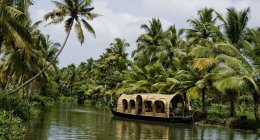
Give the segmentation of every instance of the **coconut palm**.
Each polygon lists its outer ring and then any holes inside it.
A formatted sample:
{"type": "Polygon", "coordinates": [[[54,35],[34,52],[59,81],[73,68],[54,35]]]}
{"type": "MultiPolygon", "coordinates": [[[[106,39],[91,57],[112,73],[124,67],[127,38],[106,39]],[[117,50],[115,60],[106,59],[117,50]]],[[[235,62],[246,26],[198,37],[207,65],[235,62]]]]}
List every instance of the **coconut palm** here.
{"type": "Polygon", "coordinates": [[[128,54],[127,52],[126,54],[126,47],[129,47],[130,45],[126,40],[118,38],[116,38],[115,41],[115,43],[111,43],[110,46],[112,47],[108,48],[112,50],[111,51],[109,54],[109,57],[105,59],[108,61],[114,61],[116,69],[114,69],[120,72],[123,70],[126,70],[130,62],[127,58],[128,54]]]}
{"type": "Polygon", "coordinates": [[[85,19],[90,20],[92,20],[101,15],[93,13],[91,13],[94,8],[95,7],[90,7],[92,2],[92,0],[79,0],[81,1],[75,0],[64,0],[64,3],[55,1],[52,1],[54,4],[58,9],[48,13],[44,16],[45,21],[46,20],[51,19],[53,20],[46,25],[57,24],[65,20],[65,31],[67,35],[64,42],[61,47],[59,51],[50,62],[50,63],[43,68],[40,72],[33,77],[11,92],[10,94],[14,93],[23,87],[42,74],[57,58],[62,51],[65,46],[67,41],[70,34],[71,29],[75,21],[75,30],[77,34],[77,36],[81,44],[84,43],[84,36],[81,24],[93,35],[95,36],[95,31],[85,19]],[[65,17],[69,17],[66,20],[65,17]]]}
{"type": "MultiPolygon", "coordinates": [[[[250,8],[237,12],[233,7],[227,9],[228,12],[227,13],[226,19],[220,14],[216,12],[218,19],[219,19],[223,22],[224,32],[227,37],[227,41],[223,41],[226,43],[222,44],[222,43],[215,45],[219,48],[229,46],[222,52],[228,52],[228,48],[233,48],[233,47],[237,49],[237,51],[229,52],[229,53],[233,54],[231,56],[238,58],[241,61],[246,65],[246,68],[252,69],[250,65],[240,53],[238,52],[243,53],[243,44],[242,44],[244,37],[247,23],[248,23],[249,18],[250,8]]],[[[229,97],[233,100],[230,100],[231,108],[231,116],[235,116],[235,100],[234,100],[238,93],[236,90],[231,90],[228,88],[227,89],[229,94],[230,92],[231,97],[229,97]]],[[[232,76],[236,76],[238,75],[234,75],[232,76]]]]}
{"type": "Polygon", "coordinates": [[[248,81],[247,83],[250,87],[250,90],[249,90],[254,100],[254,111],[255,117],[258,122],[260,122],[259,113],[258,115],[259,97],[259,90],[260,84],[259,73],[260,75],[259,68],[260,68],[259,65],[260,59],[259,55],[260,45],[260,30],[259,28],[254,30],[255,29],[248,28],[247,27],[245,36],[246,40],[243,41],[244,55],[247,56],[247,60],[251,63],[251,68],[252,66],[250,73],[249,72],[248,76],[252,77],[252,81],[248,81]],[[257,85],[256,87],[254,86],[257,85]]]}
{"type": "Polygon", "coordinates": [[[223,22],[224,32],[227,37],[228,38],[230,43],[234,45],[240,52],[242,47],[241,40],[245,39],[244,38],[245,33],[247,24],[249,19],[250,9],[250,7],[249,7],[244,10],[237,12],[235,8],[231,7],[232,8],[227,8],[227,14],[226,19],[219,13],[216,12],[218,19],[219,19],[223,22]]]}
{"type": "Polygon", "coordinates": [[[214,19],[213,15],[214,9],[205,7],[207,8],[205,8],[200,10],[198,10],[198,15],[199,15],[198,19],[188,19],[187,22],[189,22],[193,28],[194,29],[188,29],[187,32],[187,38],[194,38],[194,37],[206,39],[212,38],[212,30],[211,32],[210,27],[216,23],[216,16],[214,19]]]}
{"type": "MultiPolygon", "coordinates": [[[[35,41],[39,43],[34,45],[37,47],[35,47],[41,54],[42,56],[40,61],[39,59],[39,65],[40,69],[49,64],[50,62],[59,50],[60,44],[57,42],[54,43],[51,39],[50,41],[50,35],[47,35],[45,36],[41,34],[39,34],[38,36],[37,34],[39,40],[41,41],[35,41]]],[[[42,88],[46,88],[46,84],[43,84],[50,80],[50,78],[54,73],[58,71],[58,67],[57,66],[58,62],[56,59],[49,68],[49,69],[43,72],[42,75],[34,80],[33,85],[31,88],[31,92],[30,95],[32,95],[32,91],[34,91],[36,87],[36,82],[37,80],[38,88],[38,89],[42,88]]]]}
{"type": "Polygon", "coordinates": [[[207,67],[212,65],[202,65],[204,69],[198,69],[198,64],[202,63],[205,64],[215,64],[214,59],[210,60],[209,58],[214,58],[215,56],[214,52],[212,50],[212,44],[215,44],[211,42],[217,40],[214,38],[216,38],[213,32],[218,28],[216,27],[215,26],[216,18],[213,17],[213,12],[215,11],[211,8],[205,8],[198,11],[198,15],[199,15],[198,19],[188,19],[188,21],[191,25],[194,28],[190,29],[183,29],[179,30],[181,35],[184,31],[186,33],[187,43],[190,47],[190,49],[189,56],[190,56],[194,57],[193,61],[193,68],[189,67],[186,70],[185,76],[187,72],[189,76],[185,79],[181,79],[180,87],[182,91],[187,93],[188,98],[194,97],[192,98],[197,98],[199,94],[201,94],[202,100],[202,107],[203,113],[206,113],[205,99],[205,95],[208,87],[209,89],[211,85],[209,80],[206,75],[210,72],[211,67],[207,67]],[[204,63],[206,59],[208,63],[204,63]]]}
{"type": "MultiPolygon", "coordinates": [[[[0,44],[1,44],[0,48],[0,52],[1,52],[3,48],[7,50],[8,49],[12,49],[13,47],[26,48],[30,48],[30,44],[32,44],[32,39],[29,30],[25,26],[29,25],[29,21],[30,21],[27,15],[21,11],[20,11],[14,7],[13,8],[15,1],[13,0],[1,0],[0,3],[0,14],[1,12],[0,19],[0,44]]],[[[26,50],[26,54],[30,54],[29,50],[26,50]]]]}
{"type": "Polygon", "coordinates": [[[175,56],[176,58],[182,55],[186,55],[187,48],[186,45],[185,41],[181,39],[177,30],[174,25],[172,26],[171,26],[163,33],[164,39],[159,42],[160,45],[157,47],[156,56],[157,60],[160,60],[164,68],[167,69],[171,67],[172,68],[174,68],[175,67],[172,62],[175,56]]]}
{"type": "Polygon", "coordinates": [[[157,48],[160,44],[158,43],[163,39],[164,39],[163,35],[163,31],[161,21],[158,19],[154,18],[153,17],[151,21],[149,21],[150,25],[151,26],[149,26],[145,24],[141,25],[141,28],[145,30],[146,33],[139,36],[136,42],[138,43],[137,49],[133,51],[131,55],[135,60],[139,59],[138,57],[138,53],[143,53],[141,52],[147,53],[149,57],[148,58],[149,62],[155,62],[155,56],[157,49],[157,48]]]}

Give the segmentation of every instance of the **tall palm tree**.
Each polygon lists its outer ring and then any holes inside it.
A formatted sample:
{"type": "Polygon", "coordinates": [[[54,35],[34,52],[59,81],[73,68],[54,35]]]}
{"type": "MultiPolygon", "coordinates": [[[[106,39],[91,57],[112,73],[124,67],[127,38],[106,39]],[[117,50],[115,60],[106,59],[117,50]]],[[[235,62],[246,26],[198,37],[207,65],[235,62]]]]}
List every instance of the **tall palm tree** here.
{"type": "Polygon", "coordinates": [[[81,24],[83,24],[86,29],[92,34],[95,36],[95,31],[85,19],[90,20],[92,20],[101,15],[93,13],[90,12],[94,9],[94,7],[90,7],[92,2],[92,0],[64,0],[64,3],[55,1],[52,1],[58,9],[48,13],[44,16],[45,21],[46,20],[51,19],[53,20],[46,25],[57,24],[65,20],[65,33],[66,31],[67,35],[65,38],[65,40],[60,49],[48,65],[47,65],[37,74],[33,77],[11,92],[9,93],[12,94],[14,93],[23,87],[42,74],[57,58],[62,51],[65,46],[67,41],[70,34],[71,29],[75,21],[75,30],[77,34],[77,36],[81,44],[84,43],[84,36],[81,24]],[[66,20],[65,17],[69,17],[66,20]]]}
{"type": "Polygon", "coordinates": [[[250,63],[252,68],[249,75],[247,76],[251,76],[253,80],[251,81],[252,85],[248,81],[247,83],[251,85],[250,87],[250,92],[253,98],[254,102],[254,114],[257,121],[260,122],[259,113],[258,114],[259,99],[260,95],[259,94],[260,80],[259,76],[260,72],[259,73],[260,65],[259,67],[260,59],[259,55],[260,45],[260,28],[254,29],[248,28],[247,27],[245,36],[246,40],[243,41],[244,55],[247,56],[247,59],[250,63]],[[254,87],[254,84],[256,85],[258,86],[256,87],[254,87]]]}
{"type": "MultiPolygon", "coordinates": [[[[41,70],[44,66],[48,65],[53,58],[59,50],[60,45],[58,42],[54,43],[51,39],[50,41],[50,35],[47,35],[45,36],[40,33],[37,35],[36,36],[38,37],[39,41],[37,40],[38,43],[35,44],[36,47],[34,48],[36,49],[41,53],[42,57],[40,58],[43,58],[39,60],[39,67],[41,70]]],[[[33,83],[33,85],[31,88],[31,93],[28,95],[32,95],[32,91],[35,90],[36,86],[36,82],[38,85],[38,89],[42,88],[46,88],[46,84],[45,83],[51,79],[49,77],[56,71],[58,71],[58,66],[57,68],[58,60],[55,60],[49,68],[49,69],[43,72],[40,77],[36,78],[33,83]]]]}
{"type": "Polygon", "coordinates": [[[142,53],[143,52],[147,53],[149,57],[148,60],[151,62],[155,62],[155,56],[157,49],[157,48],[160,44],[158,43],[163,39],[164,39],[163,35],[163,31],[161,21],[158,19],[154,18],[150,21],[149,20],[150,26],[149,26],[146,24],[141,25],[141,28],[145,30],[146,33],[139,36],[136,42],[138,43],[137,49],[132,52],[132,54],[131,54],[134,59],[138,59],[138,53],[142,53]]]}
{"type": "Polygon", "coordinates": [[[213,15],[214,9],[205,7],[207,8],[205,8],[200,10],[198,10],[198,15],[199,15],[198,19],[188,19],[187,21],[192,25],[193,29],[188,29],[187,32],[187,38],[191,38],[194,37],[206,39],[212,38],[212,30],[211,32],[210,27],[216,23],[216,16],[214,19],[213,15]]]}
{"type": "Polygon", "coordinates": [[[109,56],[109,57],[105,59],[109,61],[114,61],[115,63],[115,65],[116,69],[114,70],[117,70],[121,72],[122,70],[126,70],[130,62],[127,58],[128,54],[127,52],[126,54],[126,47],[129,47],[130,45],[126,40],[118,38],[116,38],[115,41],[115,43],[111,43],[110,46],[112,46],[108,49],[111,49],[111,53],[110,51],[109,56]]]}
{"type": "MultiPolygon", "coordinates": [[[[214,9],[210,8],[205,8],[198,11],[198,19],[188,19],[188,21],[191,25],[194,28],[188,29],[180,29],[180,33],[181,35],[184,31],[186,33],[187,43],[190,47],[190,49],[189,56],[190,56],[194,57],[193,62],[193,68],[190,68],[186,69],[192,79],[188,78],[182,79],[180,86],[182,89],[187,91],[188,97],[189,97],[193,96],[189,94],[194,94],[193,97],[197,97],[198,94],[201,94],[202,100],[202,107],[203,113],[206,113],[205,99],[206,91],[208,90],[206,89],[210,87],[210,81],[208,80],[206,75],[210,72],[211,67],[206,67],[209,65],[203,65],[204,70],[199,70],[197,69],[197,65],[205,60],[204,58],[210,58],[215,56],[211,49],[213,44],[211,41],[215,41],[215,38],[213,29],[215,26],[216,19],[213,15],[214,9]]],[[[214,64],[214,61],[206,61],[214,64]]]]}
{"type": "Polygon", "coordinates": [[[231,7],[232,8],[227,8],[227,14],[226,19],[219,13],[216,12],[218,19],[219,19],[223,22],[224,32],[227,37],[228,38],[230,43],[234,45],[240,52],[242,47],[241,41],[242,39],[243,41],[246,30],[246,27],[249,20],[250,8],[251,7],[249,7],[244,10],[237,12],[235,8],[231,7]]]}
{"type": "MultiPolygon", "coordinates": [[[[215,46],[222,47],[231,45],[233,46],[238,50],[236,51],[235,51],[231,54],[238,53],[236,54],[242,62],[244,61],[248,68],[249,67],[251,69],[250,65],[247,63],[246,62],[245,58],[238,54],[240,52],[241,54],[245,53],[242,51],[244,50],[243,46],[243,42],[246,30],[246,28],[249,18],[250,11],[250,7],[249,7],[244,10],[237,12],[235,8],[231,7],[232,8],[227,8],[227,14],[226,19],[220,14],[216,12],[218,19],[219,19],[223,22],[224,32],[224,33],[227,37],[227,39],[224,44],[217,45],[215,46]]],[[[228,94],[229,92],[231,96],[230,98],[233,100],[230,100],[231,108],[231,116],[235,116],[236,115],[235,108],[235,100],[234,100],[238,93],[236,90],[228,90],[228,94]]],[[[227,52],[226,50],[222,52],[227,52]]]]}

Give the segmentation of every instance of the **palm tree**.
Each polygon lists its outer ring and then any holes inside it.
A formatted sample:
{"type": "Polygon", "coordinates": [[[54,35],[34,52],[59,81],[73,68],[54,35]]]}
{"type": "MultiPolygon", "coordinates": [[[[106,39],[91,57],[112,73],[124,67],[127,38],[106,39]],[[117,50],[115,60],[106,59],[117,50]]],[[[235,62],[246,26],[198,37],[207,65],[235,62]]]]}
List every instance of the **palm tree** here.
{"type": "Polygon", "coordinates": [[[14,48],[18,48],[20,49],[22,48],[27,56],[28,58],[32,54],[31,49],[32,45],[32,38],[29,31],[26,27],[29,23],[29,18],[26,14],[21,11],[20,11],[15,7],[14,6],[15,1],[13,0],[4,0],[0,1],[0,14],[1,12],[0,19],[0,54],[3,50],[5,51],[9,51],[14,48]]]}
{"type": "MultiPolygon", "coordinates": [[[[37,40],[35,46],[35,50],[36,49],[41,53],[42,57],[41,58],[43,59],[39,60],[39,68],[41,69],[45,66],[49,64],[49,63],[53,58],[59,50],[60,45],[58,42],[54,43],[54,42],[50,40],[50,35],[47,35],[45,36],[40,33],[35,36],[40,40],[37,40]]],[[[45,83],[50,80],[49,76],[53,75],[54,72],[58,71],[58,67],[57,66],[58,62],[56,59],[49,68],[48,70],[44,71],[40,77],[41,78],[36,78],[33,83],[33,86],[31,87],[31,91],[30,95],[32,95],[32,91],[35,90],[36,86],[36,82],[37,80],[38,88],[38,89],[42,88],[46,88],[46,84],[45,83]]]]}
{"type": "Polygon", "coordinates": [[[236,9],[232,7],[227,9],[228,10],[226,19],[220,14],[216,12],[218,19],[219,19],[223,22],[224,32],[227,37],[228,38],[230,43],[234,45],[240,52],[242,47],[241,40],[244,39],[244,36],[246,28],[249,18],[250,11],[250,7],[249,7],[246,9],[238,12],[235,10],[236,9]]]}
{"type": "Polygon", "coordinates": [[[191,96],[196,97],[200,94],[201,94],[202,100],[202,107],[203,113],[206,113],[205,99],[205,95],[207,91],[207,90],[211,85],[209,80],[206,75],[210,72],[211,68],[208,64],[215,64],[215,62],[207,58],[214,58],[215,54],[212,51],[212,47],[213,43],[210,41],[214,41],[216,40],[213,31],[214,33],[216,18],[213,17],[213,12],[215,11],[211,8],[205,8],[198,11],[198,15],[199,15],[198,19],[188,19],[188,21],[191,25],[194,28],[190,29],[182,29],[179,31],[181,35],[184,31],[186,33],[187,43],[190,47],[190,48],[189,56],[195,57],[193,60],[193,68],[189,68],[185,70],[189,74],[188,78],[182,79],[180,84],[180,88],[184,88],[182,90],[186,91],[188,96],[191,97],[191,96]],[[203,69],[198,69],[199,63],[203,63],[203,69]],[[205,57],[206,59],[208,63],[205,63],[205,57]]]}
{"type": "Polygon", "coordinates": [[[72,95],[72,91],[73,85],[76,79],[75,80],[76,76],[76,66],[73,64],[70,65],[66,68],[65,73],[63,76],[65,76],[64,79],[66,81],[66,85],[68,89],[69,87],[70,98],[72,95]]]}
{"type": "Polygon", "coordinates": [[[192,29],[186,29],[187,34],[187,38],[192,38],[196,37],[198,39],[207,39],[212,38],[212,32],[210,28],[212,28],[210,27],[216,23],[216,18],[213,17],[213,15],[214,9],[210,8],[208,9],[207,7],[198,11],[199,18],[197,19],[189,19],[187,20],[191,25],[194,28],[192,29]]]}
{"type": "Polygon", "coordinates": [[[181,55],[185,55],[185,52],[187,49],[185,41],[181,39],[177,30],[174,25],[172,26],[171,26],[163,33],[164,39],[163,39],[158,43],[161,44],[157,47],[156,56],[157,60],[160,60],[164,68],[166,69],[175,67],[176,66],[172,65],[172,60],[173,62],[174,56],[176,58],[181,55]]]}
{"type": "Polygon", "coordinates": [[[51,18],[53,20],[46,25],[57,24],[65,20],[65,29],[65,33],[66,31],[67,35],[65,38],[65,40],[60,49],[50,62],[50,63],[43,68],[40,72],[33,77],[11,92],[9,93],[12,94],[14,93],[23,87],[42,74],[57,58],[62,51],[65,46],[67,41],[70,34],[71,29],[75,21],[75,30],[77,34],[77,36],[81,44],[84,43],[84,38],[83,31],[81,25],[82,23],[86,29],[92,34],[95,36],[95,31],[85,19],[90,20],[92,20],[101,15],[93,13],[90,12],[94,9],[94,7],[90,7],[92,2],[92,0],[80,0],[82,1],[74,0],[64,0],[64,3],[59,2],[55,1],[52,1],[58,9],[48,13],[44,16],[45,21],[51,18]],[[64,19],[68,16],[68,19],[64,19]]]}
{"type": "MultiPolygon", "coordinates": [[[[237,55],[236,57],[240,59],[243,62],[251,69],[251,67],[246,61],[244,57],[243,57],[239,54],[238,53],[243,53],[243,44],[242,44],[245,34],[246,26],[248,22],[249,18],[250,8],[248,7],[247,9],[237,12],[234,7],[233,9],[232,7],[227,9],[228,10],[226,19],[220,14],[216,12],[218,19],[219,19],[223,22],[224,32],[227,37],[227,39],[224,44],[221,43],[217,45],[216,46],[220,48],[221,47],[232,45],[230,48],[233,46],[238,50],[231,53],[232,54],[236,53],[235,55],[237,55]]],[[[235,116],[235,98],[238,93],[236,90],[229,90],[228,88],[228,93],[230,93],[231,97],[229,97],[233,100],[230,100],[231,108],[231,116],[235,116]]],[[[222,51],[225,52],[227,52],[227,50],[222,51]]]]}
{"type": "Polygon", "coordinates": [[[118,38],[116,38],[115,41],[115,43],[111,43],[110,45],[111,47],[107,49],[110,49],[111,51],[108,58],[105,59],[108,61],[114,61],[115,66],[117,71],[121,72],[122,70],[126,70],[130,62],[127,58],[128,54],[127,52],[126,54],[126,47],[129,47],[130,45],[126,40],[118,38]]]}
{"type": "Polygon", "coordinates": [[[251,83],[247,82],[250,86],[250,91],[254,100],[254,111],[255,117],[258,122],[260,122],[259,113],[258,115],[259,97],[259,89],[260,85],[259,70],[260,66],[259,65],[260,59],[259,55],[260,45],[260,28],[254,29],[248,28],[247,27],[245,37],[247,39],[243,41],[243,47],[245,48],[244,51],[243,50],[245,56],[247,56],[247,60],[251,63],[252,70],[249,76],[251,76],[253,80],[252,79],[251,83]],[[257,85],[255,88],[254,85],[257,85]]]}
{"type": "Polygon", "coordinates": [[[137,49],[133,51],[131,55],[135,60],[138,59],[138,53],[143,53],[141,52],[147,53],[149,57],[148,56],[148,61],[151,62],[155,62],[155,56],[157,49],[157,48],[160,44],[158,43],[163,39],[164,39],[163,35],[163,31],[161,21],[158,19],[154,18],[153,17],[151,21],[149,21],[150,25],[151,26],[149,26],[145,24],[141,25],[141,28],[145,30],[146,33],[139,36],[136,42],[138,43],[137,49]]]}

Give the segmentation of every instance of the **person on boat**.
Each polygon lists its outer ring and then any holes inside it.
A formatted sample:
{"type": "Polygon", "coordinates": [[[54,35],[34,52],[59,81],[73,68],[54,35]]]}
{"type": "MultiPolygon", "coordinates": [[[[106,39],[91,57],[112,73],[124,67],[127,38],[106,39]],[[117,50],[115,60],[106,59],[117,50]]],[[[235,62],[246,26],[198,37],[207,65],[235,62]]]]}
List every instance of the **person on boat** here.
{"type": "Polygon", "coordinates": [[[157,109],[157,113],[162,113],[162,109],[160,104],[157,109]]]}
{"type": "Polygon", "coordinates": [[[174,114],[176,116],[178,116],[179,109],[177,105],[175,105],[174,114]]]}
{"type": "Polygon", "coordinates": [[[174,112],[172,108],[170,108],[170,117],[174,117],[174,112]]]}
{"type": "Polygon", "coordinates": [[[146,104],[146,112],[150,111],[149,110],[149,108],[146,104]]]}

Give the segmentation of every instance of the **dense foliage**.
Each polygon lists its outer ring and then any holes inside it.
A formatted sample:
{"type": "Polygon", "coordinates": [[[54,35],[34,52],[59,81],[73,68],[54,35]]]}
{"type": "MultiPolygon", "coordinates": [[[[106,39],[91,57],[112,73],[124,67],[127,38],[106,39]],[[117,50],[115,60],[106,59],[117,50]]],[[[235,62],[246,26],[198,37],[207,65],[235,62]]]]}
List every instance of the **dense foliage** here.
{"type": "Polygon", "coordinates": [[[215,123],[216,118],[233,117],[246,114],[251,116],[253,111],[256,122],[260,122],[258,113],[260,78],[259,65],[260,59],[259,55],[260,45],[260,28],[251,28],[247,26],[250,15],[250,8],[239,11],[232,7],[227,8],[225,17],[210,7],[198,10],[198,17],[186,20],[192,27],[177,29],[173,24],[164,30],[160,18],[152,18],[148,24],[144,24],[140,27],[145,32],[136,38],[137,46],[131,54],[132,59],[129,59],[126,50],[130,45],[125,39],[117,38],[108,46],[105,52],[96,60],[90,58],[85,62],[81,62],[79,66],[72,64],[61,69],[57,67],[58,62],[57,58],[66,44],[73,25],[80,43],[84,43],[83,25],[89,32],[95,36],[95,31],[86,20],[94,20],[99,14],[91,13],[94,8],[90,6],[93,0],[67,0],[60,2],[52,1],[57,8],[44,16],[45,20],[52,19],[47,25],[60,23],[64,21],[66,35],[65,42],[61,45],[50,40],[50,35],[45,35],[37,28],[42,21],[32,24],[27,9],[32,3],[27,0],[0,0],[1,19],[0,26],[0,47],[1,51],[0,68],[0,90],[3,95],[1,108],[12,112],[21,118],[26,119],[30,114],[23,113],[31,109],[24,106],[29,100],[38,102],[44,106],[44,101],[41,96],[52,98],[56,101],[62,95],[71,99],[78,98],[79,103],[87,99],[93,99],[94,103],[115,101],[121,94],[146,93],[168,94],[181,93],[187,101],[193,99],[196,110],[206,114],[205,121],[215,123]],[[229,108],[228,112],[220,112],[229,108]]]}
{"type": "Polygon", "coordinates": [[[0,110],[0,139],[20,139],[24,138],[24,137],[26,133],[26,129],[22,122],[22,119],[18,117],[14,117],[12,113],[13,112],[3,111],[5,110],[0,110]]]}

